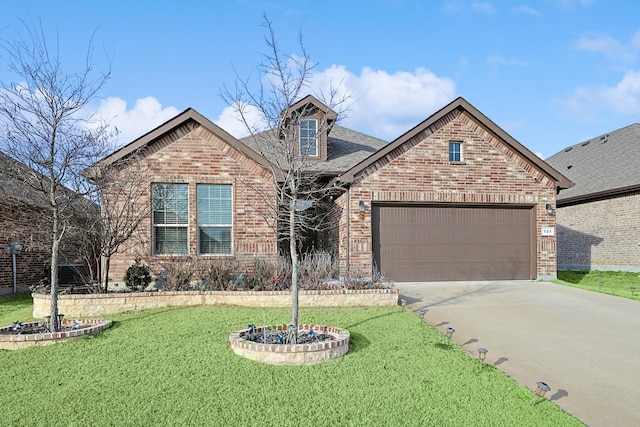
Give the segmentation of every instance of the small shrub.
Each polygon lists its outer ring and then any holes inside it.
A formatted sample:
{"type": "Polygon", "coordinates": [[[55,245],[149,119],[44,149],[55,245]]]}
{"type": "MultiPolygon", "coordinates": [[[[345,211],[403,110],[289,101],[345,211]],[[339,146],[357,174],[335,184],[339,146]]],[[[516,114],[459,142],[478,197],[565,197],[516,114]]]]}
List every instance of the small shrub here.
{"type": "Polygon", "coordinates": [[[257,291],[264,290],[269,291],[276,290],[277,281],[275,280],[276,276],[276,268],[265,260],[260,258],[255,258],[253,261],[253,271],[245,279],[246,288],[257,291]]]}
{"type": "Polygon", "coordinates": [[[126,285],[130,290],[135,291],[143,291],[150,284],[151,280],[151,274],[149,266],[142,264],[138,258],[134,262],[127,270],[123,279],[126,285]]]}
{"type": "Polygon", "coordinates": [[[217,260],[207,264],[201,269],[201,286],[203,290],[216,290],[223,291],[235,289],[239,271],[238,262],[235,260],[217,260]]]}
{"type": "Polygon", "coordinates": [[[175,260],[171,261],[167,261],[162,264],[162,268],[165,273],[163,276],[165,281],[165,289],[169,291],[174,291],[189,290],[191,287],[191,283],[196,275],[196,267],[190,262],[186,262],[179,260],[175,260]]]}

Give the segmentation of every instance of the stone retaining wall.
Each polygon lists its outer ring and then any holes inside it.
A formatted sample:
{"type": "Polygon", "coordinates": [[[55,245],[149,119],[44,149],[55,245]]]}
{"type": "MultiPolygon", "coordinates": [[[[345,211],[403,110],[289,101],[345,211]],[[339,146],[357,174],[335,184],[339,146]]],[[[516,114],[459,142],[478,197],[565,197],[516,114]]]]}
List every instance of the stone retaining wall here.
{"type": "MultiPolygon", "coordinates": [[[[173,306],[220,305],[232,305],[252,307],[291,307],[291,291],[163,291],[159,292],[62,295],[58,295],[58,310],[66,316],[91,316],[153,308],[173,306]]],[[[344,307],[367,306],[395,306],[398,301],[398,289],[347,290],[331,290],[299,291],[299,307],[344,307]]],[[[42,318],[50,312],[50,295],[33,293],[33,318],[42,318]]]]}
{"type": "MultiPolygon", "coordinates": [[[[297,365],[318,363],[344,356],[348,352],[350,335],[348,331],[335,327],[320,325],[299,325],[299,331],[309,331],[313,330],[319,333],[325,333],[333,336],[334,340],[302,344],[265,344],[246,340],[245,336],[249,333],[248,329],[235,332],[230,335],[229,340],[232,349],[238,355],[253,360],[264,363],[278,365],[297,365]]],[[[267,327],[279,331],[287,331],[287,326],[267,327]]],[[[264,329],[259,327],[254,332],[261,333],[264,329]]]]}
{"type": "MultiPolygon", "coordinates": [[[[48,345],[82,337],[100,332],[110,327],[112,322],[108,320],[100,319],[81,319],[80,322],[85,326],[81,329],[52,332],[12,335],[2,333],[10,330],[10,326],[4,327],[0,329],[0,349],[5,350],[13,350],[36,346],[48,345]]],[[[60,326],[71,326],[75,324],[76,320],[63,320],[60,326]]],[[[40,322],[29,322],[24,324],[24,327],[31,327],[38,326],[40,322]]]]}

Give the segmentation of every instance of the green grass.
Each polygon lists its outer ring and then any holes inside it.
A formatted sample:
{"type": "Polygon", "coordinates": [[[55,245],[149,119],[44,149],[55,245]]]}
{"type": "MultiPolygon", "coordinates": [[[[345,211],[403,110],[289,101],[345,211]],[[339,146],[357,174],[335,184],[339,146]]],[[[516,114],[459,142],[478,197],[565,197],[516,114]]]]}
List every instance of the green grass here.
{"type": "MultiPolygon", "coordinates": [[[[290,367],[264,365],[234,355],[228,344],[228,334],[251,323],[282,323],[288,321],[289,311],[285,309],[258,309],[235,307],[194,307],[150,310],[110,316],[114,323],[113,327],[101,334],[79,340],[26,350],[0,352],[0,391],[3,398],[0,425],[23,426],[180,425],[225,426],[317,426],[324,425],[367,426],[575,426],[583,425],[547,400],[531,405],[532,394],[491,366],[481,366],[479,361],[470,359],[461,347],[453,345],[441,333],[422,322],[413,314],[400,308],[304,309],[300,319],[306,323],[328,324],[348,328],[352,338],[350,351],[345,357],[318,365],[290,367]]],[[[0,324],[7,324],[31,309],[25,300],[20,303],[1,300],[0,324]]]]}
{"type": "Polygon", "coordinates": [[[640,273],[634,272],[606,271],[558,271],[558,279],[554,281],[556,283],[588,290],[617,296],[636,300],[640,300],[640,273]],[[632,286],[636,288],[634,293],[631,289],[632,286]]]}
{"type": "Polygon", "coordinates": [[[10,324],[17,320],[24,321],[33,319],[32,314],[32,299],[31,294],[20,294],[16,295],[0,296],[0,327],[10,324]]]}

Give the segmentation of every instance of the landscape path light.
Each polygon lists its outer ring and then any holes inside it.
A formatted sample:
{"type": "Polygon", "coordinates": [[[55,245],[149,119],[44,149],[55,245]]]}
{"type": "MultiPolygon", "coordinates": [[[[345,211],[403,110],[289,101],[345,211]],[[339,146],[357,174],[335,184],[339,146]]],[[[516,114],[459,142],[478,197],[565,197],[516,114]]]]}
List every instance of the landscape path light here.
{"type": "Polygon", "coordinates": [[[451,327],[449,327],[446,329],[446,333],[447,337],[451,339],[454,333],[455,333],[455,329],[451,327]]]}
{"type": "Polygon", "coordinates": [[[486,348],[478,348],[478,352],[480,361],[484,364],[485,358],[486,360],[486,355],[488,351],[486,348]]]}
{"type": "Polygon", "coordinates": [[[421,320],[422,321],[426,320],[424,318],[426,314],[426,311],[428,310],[421,309],[423,310],[419,310],[418,313],[419,316],[421,320]]]}
{"type": "Polygon", "coordinates": [[[543,398],[546,393],[546,392],[550,391],[550,387],[546,383],[542,381],[537,381],[537,386],[535,392],[535,396],[532,402],[532,404],[536,404],[537,401],[541,398],[543,398]]]}
{"type": "Polygon", "coordinates": [[[400,302],[403,309],[406,307],[407,303],[406,299],[401,299],[400,302]]]}

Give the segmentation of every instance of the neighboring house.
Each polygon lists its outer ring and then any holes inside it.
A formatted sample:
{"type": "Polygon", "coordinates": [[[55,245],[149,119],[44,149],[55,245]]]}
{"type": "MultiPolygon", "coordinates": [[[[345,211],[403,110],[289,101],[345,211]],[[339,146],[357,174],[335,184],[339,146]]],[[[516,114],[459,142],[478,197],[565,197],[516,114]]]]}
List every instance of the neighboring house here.
{"type": "MultiPolygon", "coordinates": [[[[40,193],[28,188],[25,184],[9,175],[7,171],[17,171],[27,177],[36,173],[25,165],[0,152],[0,288],[13,288],[13,276],[12,255],[5,250],[14,242],[21,244],[21,250],[16,256],[16,283],[18,287],[37,285],[48,267],[51,258],[52,226],[49,213],[40,193]]],[[[60,263],[64,265],[70,264],[80,254],[73,242],[68,242],[61,247],[60,263]]]]}
{"type": "MultiPolygon", "coordinates": [[[[341,276],[370,277],[378,272],[396,281],[435,280],[544,279],[556,276],[556,252],[555,217],[547,212],[546,205],[555,206],[557,189],[571,187],[570,181],[507,134],[461,97],[390,143],[335,125],[335,113],[310,95],[297,102],[291,110],[312,108],[315,115],[301,121],[296,140],[297,147],[315,155],[308,172],[320,176],[333,196],[328,229],[315,237],[314,247],[331,252],[339,258],[341,276]],[[317,122],[329,125],[318,129],[317,122]]],[[[141,156],[152,165],[147,187],[141,189],[154,210],[139,240],[112,257],[112,280],[118,281],[137,256],[146,259],[157,273],[166,259],[193,262],[200,260],[231,259],[248,266],[256,256],[274,262],[278,251],[276,234],[263,219],[272,213],[261,202],[255,191],[276,193],[269,168],[278,152],[258,154],[251,139],[238,140],[193,110],[189,109],[101,161],[109,164],[144,149],[141,156]]]]}
{"type": "Polygon", "coordinates": [[[636,123],[626,127],[568,147],[547,159],[547,162],[571,179],[576,186],[561,191],[557,198],[558,248],[558,269],[640,271],[640,124],[636,123]]]}

